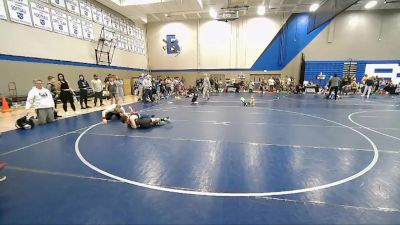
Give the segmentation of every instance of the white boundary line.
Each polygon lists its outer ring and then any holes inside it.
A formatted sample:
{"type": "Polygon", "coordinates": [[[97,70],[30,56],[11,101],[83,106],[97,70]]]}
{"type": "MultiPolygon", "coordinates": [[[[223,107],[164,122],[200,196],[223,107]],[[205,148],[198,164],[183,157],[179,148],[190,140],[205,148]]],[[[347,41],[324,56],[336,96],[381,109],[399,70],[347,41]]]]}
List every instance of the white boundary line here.
{"type": "Polygon", "coordinates": [[[87,128],[91,126],[87,126],[76,130],[65,133],[51,138],[45,139],[41,141],[33,143],[29,145],[12,150],[4,153],[0,154],[0,157],[3,156],[20,151],[36,145],[40,144],[56,139],[70,134],[77,133],[79,131],[87,128]]]}
{"type": "Polygon", "coordinates": [[[87,166],[97,172],[114,179],[130,184],[150,189],[155,190],[173,193],[194,195],[203,196],[228,197],[259,197],[270,196],[285,195],[302,193],[314,191],[328,188],[343,184],[347,182],[351,181],[363,175],[373,168],[377,162],[379,157],[379,153],[376,145],[371,139],[361,132],[343,124],[324,118],[316,116],[303,113],[283,110],[275,109],[269,109],[269,110],[281,112],[292,113],[314,118],[323,120],[339,125],[343,126],[357,133],[366,139],[372,146],[374,151],[374,155],[372,161],[363,169],[357,173],[353,175],[343,179],[326,184],[318,186],[305,188],[301,189],[281,191],[271,192],[249,193],[242,193],[220,192],[210,192],[190,190],[186,190],[170,188],[146,184],[131,180],[126,179],[107,172],[93,165],[84,158],[81,153],[79,147],[79,143],[82,137],[89,131],[100,124],[100,123],[93,125],[80,134],[75,143],[75,151],[79,159],[87,166]]]}
{"type": "Polygon", "coordinates": [[[369,111],[366,111],[356,112],[349,115],[348,114],[348,118],[350,121],[358,126],[368,130],[382,135],[388,137],[395,139],[400,141],[400,138],[383,133],[370,128],[362,125],[356,122],[352,119],[352,116],[359,114],[373,112],[400,112],[400,110],[373,110],[369,111]]]}
{"type": "Polygon", "coordinates": [[[111,182],[117,183],[121,183],[120,181],[113,179],[104,178],[98,177],[87,176],[69,173],[60,172],[56,172],[43,170],[33,169],[18,167],[13,166],[9,166],[8,165],[7,170],[11,170],[25,172],[41,174],[47,175],[58,176],[70,177],[82,179],[97,180],[111,182]]]}

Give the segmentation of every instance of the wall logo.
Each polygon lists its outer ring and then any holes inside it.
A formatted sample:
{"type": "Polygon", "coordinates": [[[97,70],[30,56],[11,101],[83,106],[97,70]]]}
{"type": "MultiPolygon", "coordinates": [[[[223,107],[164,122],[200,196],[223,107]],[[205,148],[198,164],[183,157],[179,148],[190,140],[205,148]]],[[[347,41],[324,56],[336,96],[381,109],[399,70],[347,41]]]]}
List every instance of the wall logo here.
{"type": "Polygon", "coordinates": [[[400,65],[398,64],[366,64],[365,73],[366,74],[374,76],[378,76],[379,78],[383,78],[390,79],[397,85],[400,81],[400,65]]]}
{"type": "Polygon", "coordinates": [[[178,55],[181,53],[181,47],[178,40],[175,35],[167,35],[165,40],[164,38],[163,41],[166,44],[163,46],[163,50],[167,52],[167,54],[173,54],[177,56],[178,55]]]}

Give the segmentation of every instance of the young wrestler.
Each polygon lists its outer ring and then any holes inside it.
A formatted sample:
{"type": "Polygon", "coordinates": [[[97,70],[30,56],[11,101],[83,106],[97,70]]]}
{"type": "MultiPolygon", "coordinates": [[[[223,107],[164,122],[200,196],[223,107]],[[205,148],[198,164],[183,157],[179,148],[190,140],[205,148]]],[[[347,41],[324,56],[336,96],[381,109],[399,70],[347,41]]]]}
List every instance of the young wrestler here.
{"type": "Polygon", "coordinates": [[[122,122],[127,123],[128,127],[135,129],[140,128],[148,128],[156,126],[161,126],[167,124],[165,123],[170,123],[170,121],[169,117],[162,118],[158,118],[153,115],[151,116],[146,115],[142,115],[137,112],[134,112],[131,107],[130,110],[132,111],[128,114],[122,114],[121,118],[122,122]]]}
{"type": "Polygon", "coordinates": [[[241,101],[245,107],[250,106],[255,106],[255,99],[253,95],[252,95],[250,99],[248,100],[247,100],[243,97],[240,98],[241,101]]]}
{"type": "Polygon", "coordinates": [[[114,115],[117,119],[121,119],[121,115],[124,114],[125,114],[125,110],[121,105],[117,104],[113,104],[108,107],[108,108],[103,111],[102,112],[102,122],[106,124],[108,120],[112,120],[111,119],[114,115]]]}

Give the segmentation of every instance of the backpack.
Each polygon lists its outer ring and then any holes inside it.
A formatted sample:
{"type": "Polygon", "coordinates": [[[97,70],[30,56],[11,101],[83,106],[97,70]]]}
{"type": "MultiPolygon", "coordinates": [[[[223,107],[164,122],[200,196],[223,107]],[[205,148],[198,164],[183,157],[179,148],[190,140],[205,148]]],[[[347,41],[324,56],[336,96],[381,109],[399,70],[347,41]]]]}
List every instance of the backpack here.
{"type": "Polygon", "coordinates": [[[15,126],[19,129],[30,129],[34,127],[34,121],[33,123],[34,118],[33,116],[28,119],[27,116],[25,116],[20,118],[16,121],[15,126]]]}

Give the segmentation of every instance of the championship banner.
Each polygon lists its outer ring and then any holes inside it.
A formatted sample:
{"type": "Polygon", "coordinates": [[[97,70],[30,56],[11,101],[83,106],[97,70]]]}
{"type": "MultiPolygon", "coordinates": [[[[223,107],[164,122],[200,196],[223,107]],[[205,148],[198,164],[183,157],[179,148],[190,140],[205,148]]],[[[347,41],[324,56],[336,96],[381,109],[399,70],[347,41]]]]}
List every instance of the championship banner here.
{"type": "Polygon", "coordinates": [[[127,34],[132,37],[133,37],[134,33],[133,32],[133,27],[130,25],[128,25],[127,28],[127,34]]]}
{"type": "Polygon", "coordinates": [[[138,30],[136,26],[133,26],[133,37],[136,39],[138,39],[138,30]]]}
{"type": "Polygon", "coordinates": [[[75,14],[79,16],[80,14],[79,5],[79,1],[77,0],[66,0],[66,7],[68,12],[75,14]]]}
{"type": "Polygon", "coordinates": [[[103,25],[103,17],[101,8],[99,8],[93,5],[92,8],[93,21],[101,25],[103,25]]]}
{"type": "Polygon", "coordinates": [[[127,26],[125,21],[124,20],[120,20],[120,29],[122,33],[127,34],[127,26]]]}
{"type": "Polygon", "coordinates": [[[80,4],[81,17],[88,19],[88,20],[92,20],[92,13],[90,5],[88,3],[84,2],[81,1],[80,4]]]}
{"type": "Polygon", "coordinates": [[[128,50],[128,38],[125,36],[124,36],[120,39],[122,39],[122,47],[124,50],[128,50]]]}
{"type": "Polygon", "coordinates": [[[102,12],[103,18],[103,24],[104,26],[109,28],[113,28],[111,21],[111,17],[110,14],[104,11],[102,12]]]}
{"type": "Polygon", "coordinates": [[[4,3],[3,1],[0,1],[0,19],[2,19],[7,20],[7,16],[4,3]]]}
{"type": "Polygon", "coordinates": [[[49,8],[33,2],[30,2],[32,12],[33,22],[34,26],[38,28],[50,31],[52,31],[52,27],[50,19],[50,12],[49,8]]]}
{"type": "Polygon", "coordinates": [[[111,15],[111,21],[112,27],[115,31],[119,31],[120,30],[119,23],[119,18],[113,15],[111,15]]]}
{"type": "Polygon", "coordinates": [[[121,38],[120,34],[114,34],[114,40],[116,44],[115,46],[119,49],[121,49],[122,43],[121,42],[121,38]]]}
{"type": "Polygon", "coordinates": [[[7,0],[7,3],[11,21],[18,23],[32,26],[31,16],[30,15],[30,11],[27,0],[7,0]]]}
{"type": "Polygon", "coordinates": [[[76,18],[77,17],[68,16],[69,31],[70,35],[71,36],[76,37],[81,39],[83,38],[82,31],[81,23],[80,19],[76,18]]]}
{"type": "Polygon", "coordinates": [[[64,13],[63,12],[52,9],[51,12],[52,23],[54,32],[66,35],[69,35],[67,17],[68,16],[64,13]]]}
{"type": "Polygon", "coordinates": [[[89,40],[93,41],[95,40],[94,36],[93,25],[91,22],[83,21],[82,20],[82,25],[83,37],[85,40],[89,40]]]}
{"type": "Polygon", "coordinates": [[[114,41],[116,41],[112,39],[114,39],[114,34],[111,32],[105,29],[104,32],[104,39],[106,40],[105,44],[108,46],[109,46],[109,42],[114,41]]]}
{"type": "Polygon", "coordinates": [[[63,0],[51,0],[51,4],[59,8],[65,9],[65,1],[63,0]]]}
{"type": "Polygon", "coordinates": [[[138,44],[136,39],[132,40],[134,41],[133,44],[134,44],[133,49],[134,53],[136,53],[137,55],[138,51],[138,44]]]}
{"type": "Polygon", "coordinates": [[[133,43],[133,39],[132,38],[128,38],[128,51],[133,52],[134,47],[133,43]]]}
{"type": "Polygon", "coordinates": [[[139,38],[140,40],[144,40],[144,33],[143,29],[140,29],[139,27],[139,38]]]}

